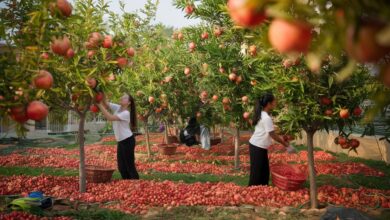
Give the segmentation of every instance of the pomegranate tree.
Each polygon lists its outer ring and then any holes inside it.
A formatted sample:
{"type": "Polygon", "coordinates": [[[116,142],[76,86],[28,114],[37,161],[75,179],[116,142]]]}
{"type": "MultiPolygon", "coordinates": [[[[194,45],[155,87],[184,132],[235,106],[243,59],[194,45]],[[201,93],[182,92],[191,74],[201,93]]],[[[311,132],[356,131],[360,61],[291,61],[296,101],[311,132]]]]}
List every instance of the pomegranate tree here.
{"type": "MultiPolygon", "coordinates": [[[[367,1],[341,5],[326,1],[292,1],[288,2],[282,1],[262,1],[228,0],[227,6],[231,19],[245,27],[251,26],[258,31],[252,35],[261,39],[267,38],[269,43],[277,52],[291,56],[295,58],[301,54],[305,54],[305,63],[312,72],[320,72],[322,66],[329,62],[336,63],[341,60],[345,59],[345,51],[349,62],[343,62],[343,66],[337,69],[338,80],[345,80],[359,68],[361,64],[370,63],[375,69],[379,69],[378,80],[388,87],[390,76],[388,72],[390,49],[390,39],[388,29],[390,22],[390,16],[387,3],[380,1],[367,1]],[[264,10],[271,23],[264,23],[256,20],[256,15],[260,13],[264,10]],[[268,25],[268,29],[263,28],[268,25]],[[267,35],[263,34],[268,31],[267,35]]],[[[388,95],[388,91],[378,88],[371,95],[376,102],[375,108],[371,110],[367,121],[373,120],[374,116],[381,108],[390,104],[390,100],[380,98],[388,95]]],[[[287,68],[293,66],[289,59],[282,63],[287,68]]]]}
{"type": "MultiPolygon", "coordinates": [[[[180,58],[180,66],[186,66],[191,68],[191,74],[188,74],[188,79],[183,79],[185,85],[192,81],[195,85],[195,92],[188,93],[194,97],[199,101],[203,99],[205,104],[197,104],[190,101],[186,103],[192,111],[192,116],[198,115],[197,119],[201,125],[205,125],[210,128],[220,125],[223,127],[230,127],[234,135],[235,155],[235,168],[239,169],[239,145],[240,129],[248,129],[250,126],[250,116],[253,109],[253,105],[252,93],[254,88],[250,83],[258,75],[260,79],[264,77],[265,72],[260,73],[256,72],[256,66],[260,64],[259,60],[255,58],[260,52],[259,44],[254,39],[246,38],[247,30],[244,29],[234,28],[235,24],[246,27],[252,27],[262,22],[265,18],[265,11],[263,11],[262,4],[254,1],[228,1],[227,6],[228,11],[232,16],[233,24],[223,9],[215,7],[215,2],[205,0],[196,5],[198,10],[190,16],[207,21],[208,24],[188,29],[185,33],[187,43],[192,43],[197,46],[191,57],[180,58]],[[208,42],[204,40],[201,34],[205,32],[214,33],[214,36],[209,36],[208,42]],[[207,91],[209,95],[206,99],[201,96],[203,90],[207,91]],[[243,53],[244,45],[250,45],[243,53]]],[[[182,9],[186,7],[185,3],[181,1],[175,1],[176,6],[182,9]]],[[[226,1],[219,0],[217,4],[226,4],[226,1]]],[[[259,84],[259,88],[266,84],[259,84]]],[[[185,47],[184,41],[181,47],[185,47]]]]}
{"type": "Polygon", "coordinates": [[[322,66],[318,74],[312,74],[305,64],[294,68],[286,69],[278,63],[274,63],[279,68],[283,68],[283,71],[275,70],[273,77],[275,83],[274,87],[279,88],[277,96],[280,102],[285,108],[280,111],[279,122],[281,129],[291,134],[296,134],[303,130],[305,131],[307,139],[309,172],[310,176],[310,189],[311,207],[317,207],[318,206],[314,167],[313,147],[313,138],[315,133],[320,130],[328,130],[335,126],[339,129],[340,135],[335,142],[345,149],[355,150],[360,144],[355,140],[350,140],[345,132],[346,130],[350,130],[354,124],[362,118],[362,111],[360,105],[367,96],[369,87],[372,82],[367,70],[363,68],[358,69],[349,79],[342,82],[336,82],[336,77],[335,73],[344,63],[333,64],[329,63],[322,66]],[[296,78],[296,80],[291,80],[291,78],[296,78]]]}
{"type": "MultiPolygon", "coordinates": [[[[68,111],[73,111],[80,117],[78,135],[80,156],[79,175],[80,192],[86,192],[85,168],[84,135],[84,126],[85,120],[90,111],[97,113],[99,108],[93,103],[102,101],[104,93],[117,95],[115,75],[124,71],[128,68],[136,57],[134,52],[131,48],[119,34],[107,35],[109,25],[100,19],[105,14],[107,5],[99,5],[85,4],[80,1],[74,1],[75,11],[72,6],[67,0],[59,0],[51,3],[45,1],[37,2],[35,7],[27,14],[34,13],[30,20],[24,22],[22,31],[27,30],[24,34],[20,33],[13,41],[18,43],[14,45],[18,55],[13,57],[14,62],[8,62],[6,82],[0,93],[4,97],[5,103],[1,102],[0,113],[4,106],[13,120],[23,123],[30,119],[38,121],[44,119],[48,114],[49,108],[58,111],[63,111],[61,115],[66,117],[68,111]],[[12,73],[21,72],[13,78],[12,73]],[[22,83],[13,84],[18,81],[22,83]]],[[[16,10],[11,7],[10,10],[16,10]]]]}

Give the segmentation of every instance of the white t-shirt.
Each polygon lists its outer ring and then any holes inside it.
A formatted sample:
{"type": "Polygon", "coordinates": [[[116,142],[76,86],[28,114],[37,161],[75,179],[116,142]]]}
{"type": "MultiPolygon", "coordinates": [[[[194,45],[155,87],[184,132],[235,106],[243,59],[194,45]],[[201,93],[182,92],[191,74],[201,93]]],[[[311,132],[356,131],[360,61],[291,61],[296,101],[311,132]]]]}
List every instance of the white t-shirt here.
{"type": "Polygon", "coordinates": [[[113,114],[117,116],[120,120],[121,121],[113,121],[113,128],[115,136],[115,137],[118,142],[130,137],[134,134],[132,132],[130,129],[130,111],[126,110],[119,112],[120,110],[120,105],[109,103],[109,105],[110,109],[114,112],[113,114]]]}
{"type": "Polygon", "coordinates": [[[272,141],[272,137],[268,133],[274,131],[274,127],[272,119],[268,114],[267,112],[263,111],[261,113],[261,118],[258,122],[255,127],[255,130],[249,141],[249,143],[255,146],[266,149],[271,145],[272,141]]]}

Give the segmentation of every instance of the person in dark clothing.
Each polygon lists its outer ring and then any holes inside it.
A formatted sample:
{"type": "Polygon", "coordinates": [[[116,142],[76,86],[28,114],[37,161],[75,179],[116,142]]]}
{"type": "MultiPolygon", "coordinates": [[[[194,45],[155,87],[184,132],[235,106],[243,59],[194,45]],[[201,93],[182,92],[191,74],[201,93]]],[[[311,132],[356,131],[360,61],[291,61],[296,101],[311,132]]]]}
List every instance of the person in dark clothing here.
{"type": "Polygon", "coordinates": [[[132,96],[128,94],[124,94],[120,100],[120,105],[107,102],[104,97],[103,103],[99,103],[97,104],[103,114],[107,120],[113,122],[113,128],[116,139],[118,143],[117,148],[117,157],[118,169],[123,179],[139,179],[139,175],[136,169],[135,162],[135,158],[134,151],[136,143],[135,136],[130,128],[130,123],[132,128],[136,128],[136,115],[135,102],[132,96]],[[113,111],[113,115],[105,108],[109,107],[113,111]]]}
{"type": "Polygon", "coordinates": [[[256,102],[255,111],[253,121],[253,125],[255,126],[255,130],[249,141],[250,165],[250,169],[249,186],[258,185],[268,185],[270,172],[267,148],[272,144],[272,139],[280,143],[287,148],[287,152],[291,153],[295,151],[295,148],[293,147],[281,137],[274,132],[274,125],[272,119],[269,114],[276,106],[276,100],[272,93],[264,93],[256,102]]]}
{"type": "Polygon", "coordinates": [[[195,117],[191,117],[193,118],[190,118],[188,124],[180,133],[180,141],[188,146],[199,144],[196,137],[200,134],[200,127],[195,117]]]}

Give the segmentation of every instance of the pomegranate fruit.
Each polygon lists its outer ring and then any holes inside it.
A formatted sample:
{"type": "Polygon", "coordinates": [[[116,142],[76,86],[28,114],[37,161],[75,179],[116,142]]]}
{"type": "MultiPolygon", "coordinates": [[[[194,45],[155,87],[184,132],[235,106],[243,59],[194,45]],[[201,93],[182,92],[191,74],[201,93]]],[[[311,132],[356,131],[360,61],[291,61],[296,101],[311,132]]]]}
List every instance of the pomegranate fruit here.
{"type": "Polygon", "coordinates": [[[240,26],[247,27],[252,27],[261,24],[265,19],[266,18],[265,13],[261,6],[261,1],[241,0],[229,0],[227,4],[229,14],[234,22],[236,24],[240,26]]]}
{"type": "Polygon", "coordinates": [[[57,0],[57,7],[62,15],[65,17],[69,17],[72,13],[72,9],[73,9],[71,4],[66,0],[57,0]]]}
{"type": "Polygon", "coordinates": [[[52,87],[53,83],[53,78],[50,72],[49,72],[45,70],[40,70],[37,76],[34,78],[33,83],[36,88],[41,89],[49,89],[52,87]]]}
{"type": "Polygon", "coordinates": [[[61,39],[56,39],[55,37],[51,43],[51,48],[52,52],[58,55],[65,56],[67,55],[67,51],[71,48],[71,43],[68,37],[66,36],[65,36],[61,39]]]}
{"type": "Polygon", "coordinates": [[[49,110],[47,106],[48,105],[46,105],[40,101],[33,101],[28,105],[27,110],[27,117],[30,119],[37,121],[39,121],[45,118],[48,114],[49,110]]]}
{"type": "Polygon", "coordinates": [[[283,53],[297,52],[298,53],[306,53],[309,49],[312,37],[312,28],[308,23],[300,21],[290,21],[282,19],[276,19],[272,21],[269,29],[268,36],[269,40],[271,44],[278,52],[283,53]]]}

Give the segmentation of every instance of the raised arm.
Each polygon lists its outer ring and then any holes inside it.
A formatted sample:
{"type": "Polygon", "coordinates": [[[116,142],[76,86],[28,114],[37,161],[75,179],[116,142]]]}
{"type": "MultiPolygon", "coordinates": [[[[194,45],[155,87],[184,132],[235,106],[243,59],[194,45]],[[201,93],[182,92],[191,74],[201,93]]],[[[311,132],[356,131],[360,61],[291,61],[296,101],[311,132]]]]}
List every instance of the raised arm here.
{"type": "Polygon", "coordinates": [[[118,116],[114,115],[109,112],[108,111],[104,105],[102,104],[103,102],[102,103],[98,103],[97,105],[100,109],[104,116],[108,121],[119,121],[121,120],[118,116]]]}

